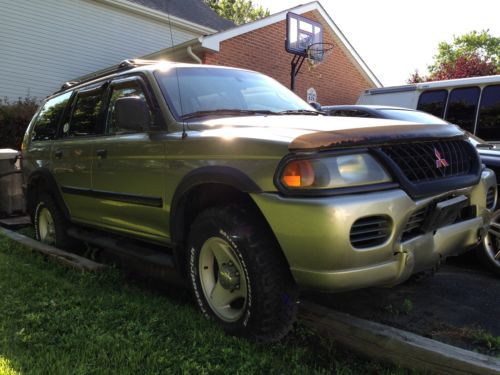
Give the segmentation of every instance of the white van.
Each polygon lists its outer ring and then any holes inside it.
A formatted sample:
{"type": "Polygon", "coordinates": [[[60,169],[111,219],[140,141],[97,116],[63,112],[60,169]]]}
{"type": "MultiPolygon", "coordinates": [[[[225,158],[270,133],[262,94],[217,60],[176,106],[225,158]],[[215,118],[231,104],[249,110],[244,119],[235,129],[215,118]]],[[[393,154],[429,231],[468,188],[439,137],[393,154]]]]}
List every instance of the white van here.
{"type": "Polygon", "coordinates": [[[495,141],[500,142],[500,75],[488,76],[428,82],[401,86],[367,89],[359,98],[356,104],[383,105],[398,106],[425,111],[455,124],[487,141],[495,141]]]}

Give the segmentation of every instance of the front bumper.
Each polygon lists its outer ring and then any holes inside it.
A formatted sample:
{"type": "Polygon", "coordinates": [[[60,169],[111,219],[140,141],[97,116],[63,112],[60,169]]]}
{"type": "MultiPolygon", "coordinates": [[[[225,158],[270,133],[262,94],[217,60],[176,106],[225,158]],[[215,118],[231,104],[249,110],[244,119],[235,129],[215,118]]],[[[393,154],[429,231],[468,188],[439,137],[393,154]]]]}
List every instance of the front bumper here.
{"type": "Polygon", "coordinates": [[[342,196],[314,198],[295,198],[283,197],[277,194],[256,194],[252,196],[271,227],[289,264],[291,272],[299,286],[303,288],[336,292],[372,286],[393,285],[403,282],[412,274],[432,267],[448,256],[457,255],[478,244],[483,234],[487,231],[492,210],[486,208],[486,196],[488,189],[496,187],[496,178],[491,170],[486,169],[482,173],[482,178],[477,185],[414,201],[401,189],[342,196]],[[409,218],[417,211],[440,199],[444,199],[452,195],[462,195],[468,197],[471,206],[475,206],[476,214],[466,220],[444,226],[413,237],[407,240],[402,239],[409,218]],[[350,238],[351,226],[359,219],[372,216],[387,216],[390,220],[390,233],[386,241],[380,245],[359,249],[352,246],[350,238]]]}

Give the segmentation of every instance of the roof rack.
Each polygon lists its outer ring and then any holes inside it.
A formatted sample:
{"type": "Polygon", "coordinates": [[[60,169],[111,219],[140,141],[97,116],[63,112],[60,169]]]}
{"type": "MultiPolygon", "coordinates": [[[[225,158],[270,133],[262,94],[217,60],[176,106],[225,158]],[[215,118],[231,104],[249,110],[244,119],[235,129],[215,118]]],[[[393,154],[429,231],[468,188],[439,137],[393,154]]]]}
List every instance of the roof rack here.
{"type": "Polygon", "coordinates": [[[160,62],[157,60],[131,59],[128,59],[124,60],[118,64],[108,68],[80,77],[75,80],[66,82],[63,84],[58,92],[63,91],[75,85],[94,80],[111,74],[116,73],[134,68],[139,66],[154,65],[160,62]]]}

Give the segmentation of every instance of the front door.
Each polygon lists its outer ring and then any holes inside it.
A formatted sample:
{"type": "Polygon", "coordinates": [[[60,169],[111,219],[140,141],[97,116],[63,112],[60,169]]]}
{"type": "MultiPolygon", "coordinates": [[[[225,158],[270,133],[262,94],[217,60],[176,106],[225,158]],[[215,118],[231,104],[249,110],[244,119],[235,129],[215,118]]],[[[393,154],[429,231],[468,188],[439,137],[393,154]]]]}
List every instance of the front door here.
{"type": "Polygon", "coordinates": [[[105,116],[106,120],[105,135],[96,142],[93,149],[92,190],[96,200],[96,211],[98,224],[109,229],[141,236],[162,242],[167,239],[168,229],[168,216],[164,210],[165,200],[165,149],[164,142],[152,140],[147,126],[143,129],[132,130],[128,129],[122,129],[116,119],[114,111],[114,104],[117,99],[129,96],[134,96],[149,100],[146,94],[145,83],[140,77],[131,77],[115,81],[110,84],[108,95],[109,104],[105,116]]]}

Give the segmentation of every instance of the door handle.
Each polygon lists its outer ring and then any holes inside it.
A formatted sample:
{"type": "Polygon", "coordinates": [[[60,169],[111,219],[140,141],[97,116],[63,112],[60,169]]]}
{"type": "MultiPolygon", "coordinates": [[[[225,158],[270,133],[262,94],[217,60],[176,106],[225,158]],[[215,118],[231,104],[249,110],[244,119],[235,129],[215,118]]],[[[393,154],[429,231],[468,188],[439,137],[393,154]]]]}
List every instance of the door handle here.
{"type": "Polygon", "coordinates": [[[59,149],[55,151],[54,155],[57,159],[61,159],[63,155],[63,151],[59,149]]]}
{"type": "Polygon", "coordinates": [[[107,156],[107,150],[105,149],[100,149],[96,151],[96,155],[101,159],[105,159],[107,156]]]}

